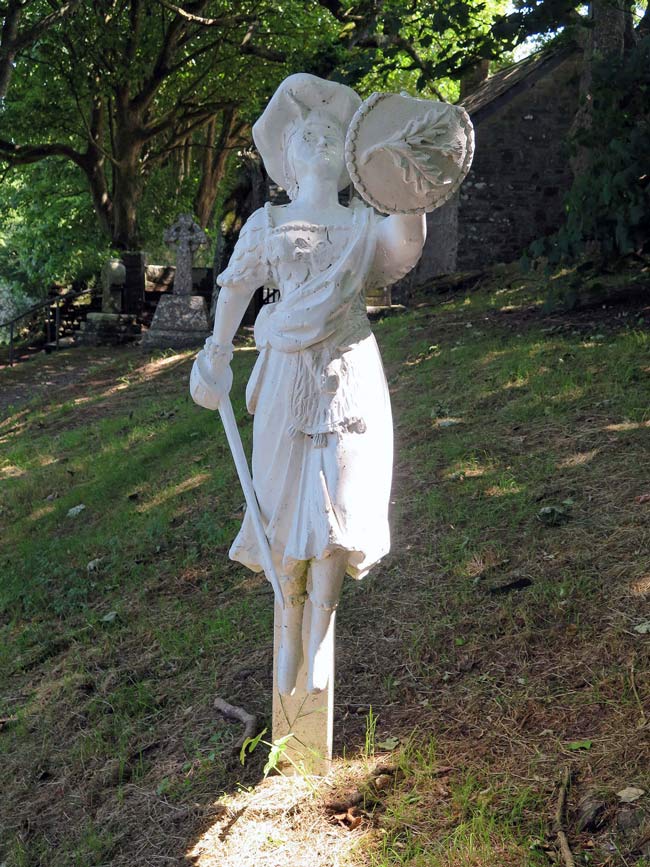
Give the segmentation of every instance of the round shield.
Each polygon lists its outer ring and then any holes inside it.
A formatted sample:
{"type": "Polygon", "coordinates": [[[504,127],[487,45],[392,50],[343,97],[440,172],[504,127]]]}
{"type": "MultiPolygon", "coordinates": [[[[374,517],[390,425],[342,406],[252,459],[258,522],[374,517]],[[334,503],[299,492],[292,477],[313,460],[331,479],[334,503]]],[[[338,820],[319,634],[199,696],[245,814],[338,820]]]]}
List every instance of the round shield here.
{"type": "Polygon", "coordinates": [[[469,171],[474,151],[473,127],[465,109],[456,105],[414,98],[405,94],[375,93],[358,108],[348,128],[345,151],[347,168],[356,189],[367,202],[383,213],[404,213],[419,214],[432,211],[448,200],[456,191],[469,171]]]}

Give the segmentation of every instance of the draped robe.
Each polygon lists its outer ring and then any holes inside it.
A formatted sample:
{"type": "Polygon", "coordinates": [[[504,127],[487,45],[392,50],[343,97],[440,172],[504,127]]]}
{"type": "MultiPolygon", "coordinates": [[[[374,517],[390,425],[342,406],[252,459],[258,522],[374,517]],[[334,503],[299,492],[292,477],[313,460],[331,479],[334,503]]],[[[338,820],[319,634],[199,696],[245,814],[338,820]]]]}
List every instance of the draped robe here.
{"type": "MultiPolygon", "coordinates": [[[[311,559],[321,559],[337,548],[348,551],[348,574],[359,579],[390,549],[388,517],[393,452],[392,423],[389,395],[379,352],[366,315],[365,290],[372,281],[384,286],[403,275],[377,271],[377,228],[382,218],[361,204],[355,207],[352,224],[335,226],[299,221],[273,226],[271,206],[256,211],[243,229],[228,268],[218,278],[219,285],[246,292],[262,284],[280,291],[280,300],[261,309],[254,329],[259,355],[247,386],[247,407],[254,416],[253,443],[253,481],[272,552],[285,581],[304,577],[311,559]]],[[[254,571],[261,571],[259,550],[251,522],[246,515],[229,555],[254,571]]]]}

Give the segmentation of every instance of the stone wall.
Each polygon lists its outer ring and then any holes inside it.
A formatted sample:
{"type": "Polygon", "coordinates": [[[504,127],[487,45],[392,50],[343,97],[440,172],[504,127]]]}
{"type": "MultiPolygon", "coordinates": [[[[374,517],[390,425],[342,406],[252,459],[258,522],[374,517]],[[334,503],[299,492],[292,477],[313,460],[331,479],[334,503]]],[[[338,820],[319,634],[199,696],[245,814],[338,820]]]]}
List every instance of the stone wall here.
{"type": "Polygon", "coordinates": [[[534,82],[525,82],[479,109],[474,116],[476,148],[472,169],[461,189],[459,206],[457,270],[469,270],[500,261],[511,261],[517,258],[530,242],[555,230],[563,219],[563,200],[571,181],[566,139],[578,104],[579,55],[572,55],[534,82]]]}

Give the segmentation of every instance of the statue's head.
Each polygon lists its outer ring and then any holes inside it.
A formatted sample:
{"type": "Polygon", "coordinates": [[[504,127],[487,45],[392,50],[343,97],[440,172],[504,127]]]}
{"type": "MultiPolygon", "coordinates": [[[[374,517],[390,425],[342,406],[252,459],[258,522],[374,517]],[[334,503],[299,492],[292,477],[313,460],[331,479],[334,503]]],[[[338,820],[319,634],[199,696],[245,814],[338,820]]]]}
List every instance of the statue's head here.
{"type": "Polygon", "coordinates": [[[305,120],[303,124],[296,124],[286,139],[283,156],[284,162],[283,170],[286,178],[293,181],[292,187],[287,189],[290,195],[299,189],[302,178],[309,174],[314,174],[326,181],[333,181],[345,187],[349,182],[344,155],[345,131],[334,117],[324,112],[314,111],[305,120]]]}
{"type": "Polygon", "coordinates": [[[316,172],[325,180],[330,179],[336,182],[339,190],[351,183],[345,165],[344,153],[345,135],[353,115],[361,103],[360,97],[349,87],[304,73],[300,73],[284,79],[253,128],[253,138],[270,177],[294,198],[301,178],[308,172],[316,172]]]}

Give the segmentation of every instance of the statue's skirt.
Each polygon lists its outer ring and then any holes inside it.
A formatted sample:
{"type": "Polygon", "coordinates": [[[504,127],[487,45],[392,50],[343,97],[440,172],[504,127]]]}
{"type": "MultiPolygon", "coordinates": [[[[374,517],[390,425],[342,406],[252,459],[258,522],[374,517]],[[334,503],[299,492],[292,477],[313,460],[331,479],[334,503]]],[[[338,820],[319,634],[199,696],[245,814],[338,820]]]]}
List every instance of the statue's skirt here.
{"type": "MultiPolygon", "coordinates": [[[[374,336],[370,334],[346,349],[347,401],[354,410],[354,424],[339,427],[323,436],[311,436],[297,429],[292,397],[301,362],[300,352],[282,352],[269,347],[263,350],[249,383],[249,410],[254,411],[253,458],[253,480],[272,551],[283,576],[296,578],[303,575],[308,561],[323,558],[337,548],[349,551],[348,572],[353,578],[362,578],[377,561],[388,552],[390,545],[388,514],[392,471],[393,437],[390,401],[382,363],[374,336]]],[[[230,551],[230,557],[255,571],[261,571],[260,556],[251,520],[246,516],[230,551]]]]}

